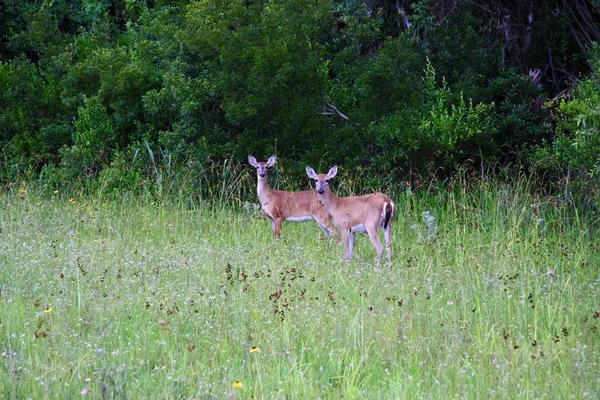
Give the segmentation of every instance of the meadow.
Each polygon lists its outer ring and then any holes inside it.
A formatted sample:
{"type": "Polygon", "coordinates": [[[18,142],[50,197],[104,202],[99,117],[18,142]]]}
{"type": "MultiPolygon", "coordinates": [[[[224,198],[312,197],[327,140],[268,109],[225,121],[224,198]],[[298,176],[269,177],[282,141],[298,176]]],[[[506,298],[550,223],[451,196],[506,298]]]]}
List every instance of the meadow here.
{"type": "Polygon", "coordinates": [[[535,399],[600,398],[600,243],[597,236],[598,220],[593,213],[573,206],[566,198],[534,196],[525,182],[497,183],[482,181],[475,184],[453,184],[413,193],[407,189],[393,195],[398,210],[393,226],[393,265],[374,266],[375,251],[366,236],[357,237],[353,262],[342,265],[342,247],[328,241],[315,224],[284,223],[280,243],[273,240],[269,223],[252,203],[204,202],[182,195],[163,197],[125,196],[115,199],[38,190],[24,184],[0,194],[0,397],[8,399],[92,398],[97,399],[318,399],[516,398],[535,399]]]}

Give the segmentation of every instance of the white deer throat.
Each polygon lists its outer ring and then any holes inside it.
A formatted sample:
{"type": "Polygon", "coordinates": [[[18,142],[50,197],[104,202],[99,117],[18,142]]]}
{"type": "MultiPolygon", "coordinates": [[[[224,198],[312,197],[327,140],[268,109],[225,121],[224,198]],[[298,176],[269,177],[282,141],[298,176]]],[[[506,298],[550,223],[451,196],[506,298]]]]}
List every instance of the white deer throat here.
{"type": "Polygon", "coordinates": [[[257,191],[257,197],[258,195],[259,202],[263,208],[268,204],[269,197],[270,191],[268,185],[265,183],[261,183],[260,179],[258,184],[257,191]]]}
{"type": "Polygon", "coordinates": [[[336,207],[335,196],[331,191],[330,189],[326,189],[325,193],[319,195],[319,200],[327,212],[332,216],[336,215],[335,214],[336,207]]]}

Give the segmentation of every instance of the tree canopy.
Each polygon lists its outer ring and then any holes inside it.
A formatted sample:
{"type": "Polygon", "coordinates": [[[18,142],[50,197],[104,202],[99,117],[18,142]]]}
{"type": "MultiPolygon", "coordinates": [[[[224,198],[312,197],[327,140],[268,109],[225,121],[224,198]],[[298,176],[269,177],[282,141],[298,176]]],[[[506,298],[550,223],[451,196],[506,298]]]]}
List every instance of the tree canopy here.
{"type": "Polygon", "coordinates": [[[93,178],[107,169],[132,163],[140,149],[155,149],[152,156],[183,165],[190,160],[224,159],[231,156],[243,160],[249,152],[259,156],[275,153],[300,175],[305,163],[345,164],[348,168],[361,168],[376,177],[382,171],[396,180],[431,172],[445,177],[465,162],[518,163],[554,171],[572,171],[582,176],[596,174],[600,168],[600,117],[600,52],[597,43],[600,38],[599,0],[559,0],[550,2],[485,0],[291,0],[287,1],[157,0],[109,0],[90,2],[79,0],[7,0],[0,4],[0,135],[3,180],[24,167],[40,174],[46,168],[60,169],[62,178],[93,178]]]}

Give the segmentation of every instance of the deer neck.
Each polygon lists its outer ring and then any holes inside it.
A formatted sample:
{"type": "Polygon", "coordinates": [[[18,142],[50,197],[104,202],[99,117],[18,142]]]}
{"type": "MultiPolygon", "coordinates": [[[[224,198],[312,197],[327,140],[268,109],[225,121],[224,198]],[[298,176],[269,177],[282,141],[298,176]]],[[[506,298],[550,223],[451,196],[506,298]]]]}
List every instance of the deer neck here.
{"type": "Polygon", "coordinates": [[[324,190],[324,194],[319,194],[319,197],[324,207],[329,214],[333,216],[334,211],[337,207],[337,204],[339,199],[331,190],[328,185],[324,190]]]}
{"type": "Polygon", "coordinates": [[[257,183],[257,193],[259,201],[262,205],[266,202],[270,192],[270,189],[268,185],[268,175],[265,175],[265,177],[262,177],[258,176],[257,183]]]}

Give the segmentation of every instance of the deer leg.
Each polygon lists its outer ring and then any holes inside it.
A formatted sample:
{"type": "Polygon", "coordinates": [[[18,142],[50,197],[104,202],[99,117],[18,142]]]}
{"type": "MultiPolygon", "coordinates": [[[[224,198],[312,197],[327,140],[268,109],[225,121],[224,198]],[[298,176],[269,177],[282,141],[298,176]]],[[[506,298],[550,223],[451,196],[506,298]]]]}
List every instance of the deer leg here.
{"type": "Polygon", "coordinates": [[[313,218],[317,224],[329,239],[332,239],[332,230],[328,229],[330,228],[328,227],[320,221],[315,218],[313,218]]]}
{"type": "Polygon", "coordinates": [[[371,227],[367,227],[367,233],[372,243],[376,250],[377,254],[377,260],[376,258],[377,265],[380,265],[383,252],[383,247],[378,236],[378,229],[376,226],[375,228],[371,227]]]}
{"type": "Polygon", "coordinates": [[[349,259],[348,256],[348,252],[350,245],[350,237],[351,233],[349,229],[343,229],[341,233],[342,235],[342,240],[344,247],[344,256],[343,261],[344,259],[344,264],[347,264],[349,259]]]}
{"type": "Polygon", "coordinates": [[[312,215],[315,221],[327,236],[330,240],[334,238],[339,245],[340,239],[339,234],[333,226],[331,216],[325,210],[321,210],[323,211],[312,215]]]}
{"type": "Polygon", "coordinates": [[[391,223],[389,223],[387,227],[384,230],[384,238],[386,245],[386,249],[388,261],[389,264],[391,264],[391,223]]]}
{"type": "Polygon", "coordinates": [[[279,219],[272,219],[271,221],[273,233],[276,240],[279,240],[280,236],[282,221],[282,220],[278,218],[279,219]]]}
{"type": "Polygon", "coordinates": [[[329,237],[330,239],[330,243],[334,238],[335,240],[335,242],[339,245],[341,242],[340,234],[340,230],[334,225],[332,224],[328,224],[327,227],[330,233],[329,237]]]}
{"type": "Polygon", "coordinates": [[[355,243],[355,234],[351,231],[349,232],[348,249],[348,262],[352,258],[354,245],[355,243]]]}

